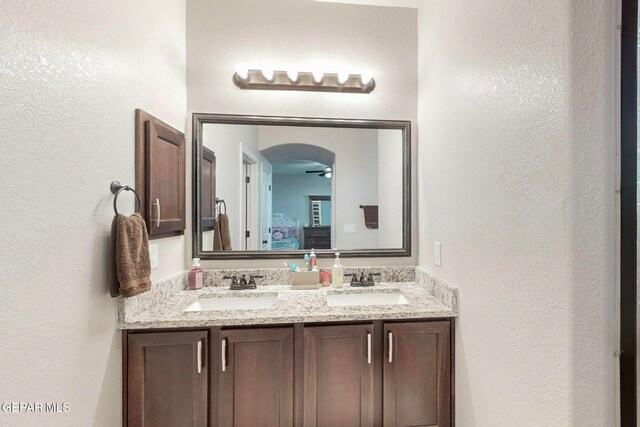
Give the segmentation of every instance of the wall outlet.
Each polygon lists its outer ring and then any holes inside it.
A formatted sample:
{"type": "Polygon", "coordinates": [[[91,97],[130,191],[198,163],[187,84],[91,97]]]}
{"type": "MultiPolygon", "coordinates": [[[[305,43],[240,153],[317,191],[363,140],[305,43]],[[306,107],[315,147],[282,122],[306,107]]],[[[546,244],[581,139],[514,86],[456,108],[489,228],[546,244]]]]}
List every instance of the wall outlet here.
{"type": "Polygon", "coordinates": [[[346,233],[351,234],[356,233],[356,229],[355,224],[345,224],[344,227],[344,233],[346,233]]]}
{"type": "Polygon", "coordinates": [[[155,269],[158,268],[159,261],[158,260],[158,251],[159,253],[158,244],[156,243],[153,243],[149,244],[149,250],[151,269],[155,269]]]}
{"type": "Polygon", "coordinates": [[[441,243],[439,242],[434,242],[434,262],[436,266],[441,266],[442,262],[441,243]]]}

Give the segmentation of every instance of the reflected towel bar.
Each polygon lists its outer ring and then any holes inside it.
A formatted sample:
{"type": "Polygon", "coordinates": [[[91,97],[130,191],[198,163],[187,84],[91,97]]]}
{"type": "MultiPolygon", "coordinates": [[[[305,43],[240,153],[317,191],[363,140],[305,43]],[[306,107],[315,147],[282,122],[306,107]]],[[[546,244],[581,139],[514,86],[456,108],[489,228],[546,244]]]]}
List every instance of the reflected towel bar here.
{"type": "MultiPolygon", "coordinates": [[[[224,207],[224,212],[222,213],[226,214],[227,210],[227,208],[226,203],[224,199],[219,199],[221,198],[216,197],[215,202],[217,208],[217,205],[222,204],[224,207]]],[[[218,213],[220,213],[220,211],[218,208],[218,213]]]]}

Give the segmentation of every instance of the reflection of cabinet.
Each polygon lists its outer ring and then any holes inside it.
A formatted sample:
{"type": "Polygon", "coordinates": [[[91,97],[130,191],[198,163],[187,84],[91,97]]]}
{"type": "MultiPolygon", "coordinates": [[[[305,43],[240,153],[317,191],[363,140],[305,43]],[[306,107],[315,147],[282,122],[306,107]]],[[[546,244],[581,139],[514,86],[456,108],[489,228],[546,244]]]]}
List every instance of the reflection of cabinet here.
{"type": "Polygon", "coordinates": [[[331,249],[331,226],[326,226],[324,227],[303,227],[303,247],[300,249],[331,249]]]}
{"type": "Polygon", "coordinates": [[[136,186],[142,200],[141,213],[146,222],[150,239],[184,234],[186,220],[185,207],[185,150],[186,146],[184,134],[145,112],[137,108],[136,113],[136,186]]]}
{"type": "Polygon", "coordinates": [[[127,420],[129,426],[151,426],[155,427],[184,425],[195,426],[205,426],[207,422],[208,366],[206,358],[208,344],[206,331],[186,331],[178,332],[128,334],[127,383],[127,420]]]}
{"type": "Polygon", "coordinates": [[[220,361],[218,371],[217,406],[214,407],[219,426],[293,426],[294,384],[294,339],[292,326],[283,328],[260,328],[221,330],[219,334],[220,361]]]}
{"type": "Polygon", "coordinates": [[[209,231],[214,229],[215,219],[215,200],[216,196],[215,192],[216,186],[216,157],[214,152],[206,147],[202,147],[201,173],[201,177],[200,181],[201,185],[201,209],[202,231],[209,231]]]}

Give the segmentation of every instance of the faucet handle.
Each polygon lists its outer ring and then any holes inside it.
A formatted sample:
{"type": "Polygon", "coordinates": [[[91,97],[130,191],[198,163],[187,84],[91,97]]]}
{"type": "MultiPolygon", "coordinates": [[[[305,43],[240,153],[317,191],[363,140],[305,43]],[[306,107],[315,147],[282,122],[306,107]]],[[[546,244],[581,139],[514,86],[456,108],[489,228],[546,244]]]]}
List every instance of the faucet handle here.
{"type": "Polygon", "coordinates": [[[223,279],[230,279],[232,280],[231,285],[232,286],[238,285],[239,281],[238,277],[234,275],[235,276],[223,276],[223,279]]]}
{"type": "Polygon", "coordinates": [[[254,279],[260,279],[264,277],[263,275],[255,275],[257,276],[250,275],[250,279],[248,283],[248,285],[256,287],[256,280],[254,279]]]}
{"type": "Polygon", "coordinates": [[[361,283],[360,282],[357,272],[355,273],[346,273],[342,275],[345,277],[351,277],[351,281],[350,282],[352,286],[355,284],[361,283]]]}
{"type": "Polygon", "coordinates": [[[375,284],[374,276],[381,276],[381,273],[375,273],[369,272],[368,276],[368,280],[367,281],[373,284],[374,282],[375,284]]]}

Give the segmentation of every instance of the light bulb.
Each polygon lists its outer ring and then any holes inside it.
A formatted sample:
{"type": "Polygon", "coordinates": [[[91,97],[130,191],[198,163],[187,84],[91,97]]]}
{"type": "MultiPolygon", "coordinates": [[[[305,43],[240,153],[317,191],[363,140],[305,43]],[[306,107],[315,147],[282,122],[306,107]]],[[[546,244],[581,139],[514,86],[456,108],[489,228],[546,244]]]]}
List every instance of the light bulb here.
{"type": "Polygon", "coordinates": [[[247,66],[241,63],[236,66],[236,72],[240,79],[245,80],[248,78],[249,71],[247,66]]]}
{"type": "Polygon", "coordinates": [[[288,70],[287,73],[289,79],[293,82],[297,82],[298,80],[298,71],[296,70],[288,70]]]}
{"type": "Polygon", "coordinates": [[[344,71],[340,71],[338,74],[338,82],[340,85],[344,85],[347,81],[349,79],[350,75],[348,72],[344,71]]]}
{"type": "Polygon", "coordinates": [[[373,77],[371,71],[365,71],[361,73],[361,79],[362,83],[364,86],[368,85],[371,81],[373,77]]]}
{"type": "Polygon", "coordinates": [[[274,79],[274,72],[273,68],[263,68],[262,71],[262,73],[264,77],[266,80],[271,81],[274,79]]]}
{"type": "Polygon", "coordinates": [[[321,70],[317,69],[313,71],[313,78],[316,83],[321,83],[324,77],[324,72],[321,70]]]}

